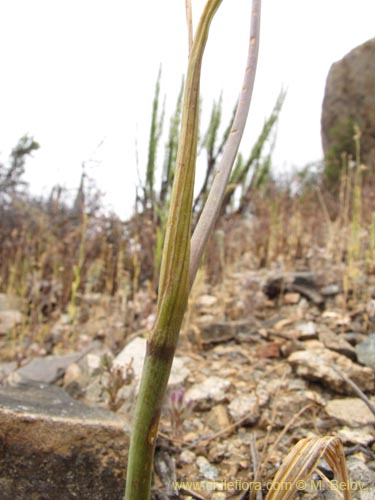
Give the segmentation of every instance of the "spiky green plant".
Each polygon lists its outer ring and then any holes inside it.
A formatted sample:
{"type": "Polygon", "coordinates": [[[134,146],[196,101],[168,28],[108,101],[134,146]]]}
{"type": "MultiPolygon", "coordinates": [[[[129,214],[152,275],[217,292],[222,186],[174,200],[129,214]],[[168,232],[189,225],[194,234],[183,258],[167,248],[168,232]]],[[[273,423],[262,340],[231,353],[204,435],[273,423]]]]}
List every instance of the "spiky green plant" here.
{"type": "Polygon", "coordinates": [[[162,179],[157,208],[157,215],[158,223],[156,229],[156,242],[154,254],[154,271],[153,276],[155,285],[159,275],[167,218],[174,176],[174,170],[177,157],[178,141],[181,118],[183,90],[184,84],[183,78],[177,101],[175,110],[171,118],[168,139],[166,146],[162,179]]]}
{"type": "Polygon", "coordinates": [[[354,181],[352,197],[352,214],[350,228],[350,234],[348,242],[347,254],[347,269],[344,278],[344,285],[345,295],[347,296],[350,288],[356,297],[360,270],[362,247],[361,237],[362,225],[362,180],[363,166],[360,162],[360,129],[356,124],[354,127],[355,132],[353,140],[354,140],[356,149],[355,164],[354,181]]]}
{"type": "Polygon", "coordinates": [[[181,119],[182,103],[184,84],[184,79],[183,77],[177,100],[175,110],[170,120],[170,124],[167,145],[166,143],[164,162],[161,186],[159,198],[159,204],[161,208],[165,207],[169,200],[172,188],[174,176],[174,172],[177,156],[178,142],[181,119]]]}
{"type": "Polygon", "coordinates": [[[198,194],[195,199],[193,206],[193,211],[200,213],[203,207],[213,180],[214,173],[216,168],[219,156],[222,154],[224,146],[227,140],[232,127],[237,105],[235,107],[227,127],[221,137],[219,139],[219,132],[222,116],[222,95],[220,95],[219,101],[215,101],[214,100],[209,123],[208,128],[201,143],[201,148],[206,151],[207,159],[207,164],[204,181],[198,194]]]}
{"type": "Polygon", "coordinates": [[[77,312],[77,295],[79,287],[81,283],[81,279],[83,267],[85,259],[86,251],[86,243],[87,221],[87,216],[83,207],[82,213],[82,217],[81,236],[78,255],[78,259],[77,263],[73,266],[74,278],[71,288],[71,297],[70,302],[68,308],[69,316],[71,321],[75,321],[77,312]]]}
{"type": "Polygon", "coordinates": [[[274,142],[271,137],[275,132],[275,128],[287,93],[282,89],[279,94],[273,109],[270,115],[265,122],[260,134],[251,151],[250,155],[246,161],[240,156],[234,169],[230,179],[230,184],[231,188],[228,192],[225,203],[229,204],[235,190],[238,186],[242,186],[242,194],[240,204],[240,211],[244,209],[250,198],[253,189],[257,189],[266,183],[270,170],[272,150],[274,142]],[[267,143],[270,143],[269,153],[263,158],[263,153],[267,143]]]}
{"type": "MultiPolygon", "coordinates": [[[[166,225],[176,161],[181,115],[183,88],[183,79],[174,111],[171,117],[165,151],[159,191],[157,190],[155,180],[155,173],[157,169],[156,152],[159,146],[162,131],[164,110],[159,117],[160,99],[160,84],[161,76],[160,71],[155,86],[151,118],[149,147],[145,181],[142,187],[143,194],[142,205],[146,216],[151,218],[154,230],[155,242],[153,256],[152,285],[155,290],[159,276],[166,225]]],[[[282,89],[270,115],[266,120],[259,136],[251,151],[249,158],[245,161],[243,156],[239,153],[223,203],[222,214],[229,205],[232,211],[232,200],[234,192],[241,189],[241,195],[238,212],[245,210],[254,191],[260,189],[266,185],[270,176],[272,155],[275,138],[276,127],[286,94],[282,89]]],[[[200,189],[193,202],[194,221],[199,218],[202,211],[214,178],[218,163],[231,130],[237,107],[236,105],[225,130],[221,134],[222,110],[222,94],[213,103],[208,127],[202,139],[198,139],[198,155],[205,151],[207,159],[204,179],[200,189]]]]}
{"type": "Polygon", "coordinates": [[[354,138],[355,134],[355,122],[351,119],[346,119],[335,124],[329,132],[330,147],[326,153],[324,171],[325,180],[330,188],[337,188],[343,166],[342,158],[344,154],[353,158],[355,158],[356,152],[356,146],[354,138]]]}
{"type": "Polygon", "coordinates": [[[9,158],[9,167],[6,166],[0,162],[0,198],[3,203],[5,198],[14,195],[18,188],[25,184],[22,179],[25,169],[25,164],[27,157],[32,155],[32,153],[40,148],[39,143],[35,141],[33,137],[24,134],[19,140],[16,146],[13,148],[9,158]]]}
{"type": "Polygon", "coordinates": [[[159,115],[160,97],[160,91],[161,69],[159,71],[155,87],[153,102],[152,113],[149,142],[145,184],[143,189],[144,191],[143,201],[144,211],[150,206],[153,211],[155,207],[155,180],[156,158],[157,151],[163,126],[164,116],[164,105],[161,113],[159,115]]]}
{"type": "Polygon", "coordinates": [[[161,410],[174,355],[190,289],[194,280],[203,251],[210,233],[216,221],[225,192],[225,188],[241,139],[247,116],[254,82],[259,40],[260,6],[261,0],[253,0],[252,25],[249,48],[249,56],[245,74],[245,78],[234,123],[223,152],[220,176],[216,176],[201,217],[190,244],[191,219],[193,198],[199,110],[199,90],[201,63],[211,21],[222,0],[208,0],[200,20],[191,50],[185,86],[179,145],[160,275],[156,321],[147,341],[147,348],[135,414],[128,461],[127,478],[125,500],[147,500],[150,496],[153,458],[161,410]]]}

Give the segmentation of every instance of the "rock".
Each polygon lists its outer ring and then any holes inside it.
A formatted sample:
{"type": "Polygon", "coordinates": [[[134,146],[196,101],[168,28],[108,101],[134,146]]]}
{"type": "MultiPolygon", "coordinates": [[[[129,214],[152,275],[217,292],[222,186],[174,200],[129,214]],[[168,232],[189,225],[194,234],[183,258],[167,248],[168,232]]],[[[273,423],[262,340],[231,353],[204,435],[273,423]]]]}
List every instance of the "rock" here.
{"type": "Polygon", "coordinates": [[[207,418],[207,423],[215,433],[221,431],[230,425],[230,421],[228,415],[227,410],[225,406],[220,404],[215,406],[211,409],[207,418]]]}
{"type": "MultiPolygon", "coordinates": [[[[321,344],[315,341],[310,341],[310,348],[304,351],[298,351],[294,352],[289,356],[288,361],[291,365],[298,375],[312,381],[319,381],[331,389],[342,394],[352,393],[352,390],[332,367],[336,367],[345,374],[364,391],[373,391],[374,387],[374,372],[369,368],[360,366],[353,362],[348,358],[330,350],[323,348],[321,344]]],[[[309,342],[306,341],[307,347],[309,347],[309,342]]]]}
{"type": "Polygon", "coordinates": [[[254,325],[254,323],[248,320],[239,320],[237,321],[222,321],[212,322],[203,326],[202,327],[200,333],[200,339],[203,345],[216,344],[229,341],[235,338],[238,334],[243,333],[249,333],[254,325]]]}
{"type": "Polygon", "coordinates": [[[6,311],[9,310],[21,310],[22,308],[22,299],[14,295],[2,293],[0,293],[0,312],[6,311]]]}
{"type": "Polygon", "coordinates": [[[344,399],[335,399],[328,401],[325,410],[330,417],[337,419],[341,424],[352,428],[361,427],[368,425],[375,425],[375,417],[363,401],[358,398],[346,398],[344,399]]]}
{"type": "Polygon", "coordinates": [[[324,305],[324,299],[317,289],[316,278],[314,274],[310,272],[297,272],[293,273],[280,274],[269,278],[262,289],[268,298],[273,299],[284,293],[297,293],[320,307],[324,305]]]}
{"type": "Polygon", "coordinates": [[[296,284],[292,284],[291,289],[296,292],[300,293],[300,295],[301,295],[320,308],[324,308],[324,299],[320,293],[316,290],[307,286],[296,284]]]}
{"type": "Polygon", "coordinates": [[[342,293],[342,287],[341,285],[336,283],[334,283],[324,286],[320,289],[320,293],[325,297],[332,297],[341,293],[342,293]]]}
{"type": "Polygon", "coordinates": [[[350,479],[353,483],[357,483],[363,487],[366,486],[374,486],[375,482],[375,472],[371,470],[359,459],[355,457],[351,457],[347,459],[347,466],[348,474],[350,479]]]}
{"type": "Polygon", "coordinates": [[[324,345],[328,349],[332,350],[350,358],[351,360],[356,361],[357,357],[355,349],[351,345],[348,341],[339,334],[334,332],[324,325],[320,325],[319,330],[319,339],[324,345]]]}
{"type": "Polygon", "coordinates": [[[193,464],[196,458],[195,454],[191,451],[189,450],[185,450],[183,451],[182,451],[179,457],[179,458],[180,463],[187,464],[193,464]]]}
{"type": "MultiPolygon", "coordinates": [[[[350,331],[342,334],[343,337],[350,345],[355,346],[366,339],[367,338],[364,334],[356,332],[350,331]]],[[[358,354],[357,352],[357,356],[358,358],[358,354]]]]}
{"type": "Polygon", "coordinates": [[[112,359],[112,354],[104,349],[97,352],[90,352],[84,356],[79,360],[78,364],[85,376],[87,380],[89,380],[98,375],[101,374],[103,366],[102,365],[104,356],[109,356],[109,359],[112,359]]]}
{"type": "Polygon", "coordinates": [[[344,444],[357,444],[367,446],[372,443],[375,439],[375,434],[373,428],[369,426],[358,428],[353,429],[348,427],[344,427],[340,429],[337,433],[337,435],[341,440],[344,444]]]}
{"type": "Polygon", "coordinates": [[[184,384],[187,378],[190,374],[190,370],[185,366],[189,358],[175,356],[173,362],[172,368],[168,383],[168,388],[178,387],[184,384]]]}
{"type": "Polygon", "coordinates": [[[359,483],[357,487],[355,482],[354,486],[356,489],[358,496],[353,498],[361,500],[373,500],[375,497],[375,485],[369,485],[368,487],[364,487],[361,485],[359,483]]]}
{"type": "Polygon", "coordinates": [[[361,363],[375,370],[375,334],[370,334],[367,339],[357,345],[355,349],[356,353],[357,353],[358,359],[361,363]]]}
{"type": "Polygon", "coordinates": [[[304,346],[303,342],[296,340],[292,340],[288,341],[280,347],[281,354],[285,357],[289,357],[293,352],[300,351],[305,349],[304,346]]]}
{"type": "Polygon", "coordinates": [[[317,275],[313,272],[311,271],[296,271],[291,274],[293,284],[305,286],[309,287],[314,288],[317,286],[318,279],[317,275]]]}
{"type": "Polygon", "coordinates": [[[108,375],[105,371],[103,362],[104,356],[108,356],[108,359],[112,359],[111,354],[101,345],[96,347],[95,352],[91,351],[82,357],[76,362],[69,365],[65,372],[63,385],[68,394],[77,399],[83,399],[89,404],[97,404],[106,402],[102,384],[101,383],[108,380],[108,375]]]}
{"type": "Polygon", "coordinates": [[[118,354],[113,363],[115,366],[119,366],[123,367],[131,365],[134,372],[134,376],[139,380],[142,372],[143,364],[146,351],[147,340],[141,337],[137,337],[126,345],[122,351],[118,354]]]}
{"type": "Polygon", "coordinates": [[[17,366],[18,366],[16,362],[3,362],[5,363],[0,363],[0,381],[2,381],[6,379],[17,370],[17,366]]]}
{"type": "Polygon", "coordinates": [[[208,460],[203,456],[198,456],[196,460],[196,463],[201,473],[205,479],[212,480],[216,479],[218,477],[219,473],[218,469],[214,466],[210,464],[208,460]]]}
{"type": "Polygon", "coordinates": [[[70,364],[75,362],[84,355],[81,351],[80,353],[76,353],[59,356],[55,356],[37,357],[33,359],[27,364],[18,369],[15,373],[23,379],[49,384],[55,383],[58,379],[63,377],[66,369],[70,364]]]}
{"type": "Polygon", "coordinates": [[[227,498],[227,494],[223,492],[214,492],[211,497],[211,500],[226,500],[227,498]]]}
{"type": "Polygon", "coordinates": [[[375,322],[375,299],[373,298],[366,302],[366,313],[367,313],[370,325],[374,326],[375,322]]]}
{"type": "MultiPolygon", "coordinates": [[[[125,347],[114,360],[113,364],[116,366],[125,367],[131,363],[132,368],[134,372],[134,378],[138,386],[139,384],[142,371],[144,358],[146,351],[147,340],[138,336],[128,344],[125,347]]],[[[185,366],[187,358],[175,356],[173,362],[171,373],[168,385],[170,387],[178,386],[183,384],[190,373],[190,371],[185,366]]]]}
{"type": "Polygon", "coordinates": [[[353,124],[357,122],[361,131],[360,145],[361,149],[361,161],[372,170],[375,166],[375,138],[374,134],[375,124],[375,73],[374,69],[375,51],[375,39],[371,39],[351,51],[342,59],[331,66],[326,82],[321,121],[323,150],[326,156],[332,152],[332,148],[336,148],[337,153],[334,158],[337,162],[341,162],[340,154],[344,151],[352,154],[356,151],[352,139],[353,133],[353,124]]]}
{"type": "Polygon", "coordinates": [[[211,462],[218,463],[222,462],[225,459],[230,457],[230,454],[228,450],[228,442],[225,440],[218,440],[214,441],[211,441],[210,445],[209,446],[208,458],[211,462]]]}
{"type": "Polygon", "coordinates": [[[256,356],[260,358],[267,359],[273,358],[276,359],[281,357],[281,346],[284,344],[281,342],[268,342],[268,343],[261,345],[258,346],[256,350],[256,356]]]}
{"type": "Polygon", "coordinates": [[[176,475],[176,467],[175,458],[166,450],[160,449],[156,449],[154,460],[154,469],[159,478],[163,484],[163,488],[166,492],[165,498],[168,500],[171,498],[178,498],[174,489],[174,484],[175,486],[177,478],[176,475]]]}
{"type": "Polygon", "coordinates": [[[349,315],[350,314],[340,313],[336,311],[329,310],[325,310],[322,315],[322,319],[326,319],[338,326],[343,326],[348,327],[351,323],[351,319],[349,315]]]}
{"type": "Polygon", "coordinates": [[[301,296],[299,293],[295,292],[289,292],[284,295],[284,304],[289,305],[293,305],[297,304],[300,300],[301,296]]]}
{"type": "Polygon", "coordinates": [[[77,363],[71,363],[67,368],[65,372],[63,386],[67,393],[72,397],[76,399],[79,399],[83,397],[85,393],[84,387],[82,381],[84,378],[83,370],[81,368],[77,363]]]}
{"type": "Polygon", "coordinates": [[[109,412],[89,407],[72,399],[60,388],[43,384],[29,382],[15,387],[0,387],[0,446],[3,451],[0,456],[0,483],[2,500],[48,499],[52,498],[90,500],[94,498],[102,500],[119,500],[123,498],[124,484],[129,438],[126,421],[109,412]]]}
{"type": "Polygon", "coordinates": [[[229,412],[234,421],[237,421],[247,416],[244,425],[252,425],[260,418],[259,403],[258,399],[254,393],[253,395],[239,397],[232,400],[228,407],[229,412]]]}
{"type": "Polygon", "coordinates": [[[313,391],[308,390],[304,391],[301,391],[300,397],[301,396],[305,397],[308,401],[312,401],[318,405],[323,406],[325,406],[326,402],[325,398],[320,394],[316,391],[313,391]]]}
{"type": "Polygon", "coordinates": [[[197,298],[196,305],[201,311],[205,311],[210,308],[216,305],[219,299],[215,296],[204,294],[205,295],[201,295],[197,298]]]}
{"type": "Polygon", "coordinates": [[[308,391],[300,391],[302,392],[289,393],[285,393],[281,396],[277,395],[277,416],[273,417],[273,413],[272,404],[264,409],[262,413],[262,418],[261,423],[269,421],[272,418],[274,418],[274,424],[281,428],[288,425],[291,419],[305,406],[311,404],[311,400],[315,404],[320,402],[314,399],[310,399],[313,394],[308,394],[308,391]]]}
{"type": "Polygon", "coordinates": [[[210,409],[214,404],[223,402],[226,398],[226,393],[231,385],[229,381],[216,376],[210,376],[201,383],[194,384],[193,386],[186,391],[185,397],[186,401],[191,401],[194,407],[198,409],[205,410],[210,409]]]}
{"type": "Polygon", "coordinates": [[[15,326],[22,324],[22,315],[20,311],[16,310],[5,310],[0,312],[0,335],[6,335],[10,333],[15,326]]]}
{"type": "Polygon", "coordinates": [[[102,357],[104,353],[98,354],[100,353],[88,353],[82,360],[81,364],[85,364],[86,369],[89,376],[94,376],[98,374],[100,372],[101,368],[101,363],[102,357]]]}
{"type": "MultiPolygon", "coordinates": [[[[281,319],[276,321],[273,325],[273,330],[276,332],[280,333],[284,330],[295,322],[292,318],[283,318],[281,319]]],[[[290,337],[287,332],[285,336],[288,338],[296,338],[297,335],[294,331],[290,337]]],[[[269,323],[269,326],[272,326],[272,319],[268,322],[265,322],[265,326],[269,323]]]]}
{"type": "MultiPolygon", "coordinates": [[[[144,357],[146,353],[147,340],[143,338],[138,337],[128,344],[125,347],[115,359],[113,363],[114,366],[123,367],[129,365],[130,363],[134,372],[134,378],[139,386],[140,378],[142,373],[144,357]]],[[[175,356],[173,362],[171,373],[168,384],[169,388],[181,385],[184,383],[190,372],[185,366],[187,359],[175,356]]]]}
{"type": "Polygon", "coordinates": [[[317,331],[315,323],[313,321],[309,321],[307,322],[301,322],[296,324],[294,328],[298,333],[298,339],[301,340],[307,340],[316,339],[317,337],[317,331]]]}
{"type": "Polygon", "coordinates": [[[247,313],[247,309],[246,305],[242,299],[235,297],[236,298],[231,297],[230,299],[225,301],[225,315],[229,320],[233,321],[237,321],[244,317],[247,313]]]}
{"type": "Polygon", "coordinates": [[[198,328],[202,328],[207,326],[208,325],[212,324],[215,320],[215,315],[206,313],[196,317],[195,321],[198,328]]]}

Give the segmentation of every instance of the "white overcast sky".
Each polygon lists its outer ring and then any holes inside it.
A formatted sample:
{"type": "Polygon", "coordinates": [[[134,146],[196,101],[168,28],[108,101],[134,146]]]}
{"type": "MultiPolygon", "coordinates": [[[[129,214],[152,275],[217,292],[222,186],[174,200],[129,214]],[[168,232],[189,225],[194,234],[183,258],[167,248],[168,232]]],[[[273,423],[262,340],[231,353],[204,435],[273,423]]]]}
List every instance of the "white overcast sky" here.
{"type": "MultiPolygon", "coordinates": [[[[158,68],[162,64],[162,95],[166,95],[166,129],[175,102],[187,61],[187,39],[185,19],[185,0],[1,0],[0,5],[0,160],[4,162],[19,138],[26,133],[34,136],[42,147],[27,164],[26,177],[34,193],[46,193],[57,182],[72,190],[78,186],[82,163],[86,162],[88,174],[96,179],[100,189],[107,193],[106,203],[122,215],[129,215],[132,206],[137,175],[135,150],[138,146],[140,169],[146,164],[151,105],[158,68]]],[[[344,56],[348,51],[375,35],[375,0],[263,0],[260,51],[256,84],[242,151],[247,153],[272,108],[282,85],[288,90],[279,125],[274,161],[278,171],[305,165],[322,157],[320,134],[320,114],[326,76],[332,63],[344,56]]],[[[204,128],[213,100],[223,91],[225,117],[229,117],[241,85],[248,44],[251,0],[224,0],[214,19],[204,61],[202,87],[204,128]]],[[[204,0],[192,0],[195,22],[203,8],[204,0]]]]}

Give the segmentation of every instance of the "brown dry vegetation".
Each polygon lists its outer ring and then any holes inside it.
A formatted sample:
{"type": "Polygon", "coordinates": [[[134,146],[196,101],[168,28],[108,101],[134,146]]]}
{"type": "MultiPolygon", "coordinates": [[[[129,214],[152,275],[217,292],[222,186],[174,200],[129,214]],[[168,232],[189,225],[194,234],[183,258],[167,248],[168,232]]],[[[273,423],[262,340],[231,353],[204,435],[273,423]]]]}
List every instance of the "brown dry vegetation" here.
{"type": "MultiPolygon", "coordinates": [[[[271,327],[272,333],[263,338],[262,327],[256,341],[251,343],[247,340],[236,349],[223,343],[223,352],[228,349],[228,358],[241,354],[248,360],[247,364],[236,358],[233,366],[215,357],[215,348],[211,351],[204,336],[200,296],[209,294],[217,298],[212,318],[214,322],[254,319],[262,324],[279,315],[278,325],[290,326],[301,312],[281,298],[269,302],[258,286],[267,276],[286,271],[312,271],[322,285],[340,282],[344,291],[332,303],[333,308],[361,320],[361,333],[371,333],[365,305],[373,296],[375,268],[375,220],[374,179],[358,164],[342,172],[340,186],[326,186],[322,175],[317,175],[309,182],[297,175],[284,182],[271,179],[252,193],[250,201],[239,208],[230,205],[220,219],[206,251],[203,265],[192,291],[179,345],[179,352],[197,361],[187,385],[195,381],[196,374],[203,378],[209,375],[229,377],[239,393],[254,389],[255,379],[268,384],[272,394],[272,405],[262,410],[262,417],[256,425],[259,475],[268,480],[273,477],[280,461],[297,441],[309,432],[318,435],[335,432],[335,427],[324,415],[317,425],[320,409],[294,398],[287,390],[279,389],[272,393],[272,379],[292,376],[280,351],[285,342],[283,326],[271,327]]],[[[87,191],[83,182],[73,203],[66,202],[62,191],[54,190],[47,201],[36,200],[27,194],[14,193],[2,203],[0,225],[0,292],[20,297],[25,320],[1,338],[1,361],[17,360],[21,365],[34,356],[63,353],[84,348],[97,339],[116,354],[133,338],[151,328],[155,310],[155,248],[159,219],[152,210],[135,214],[129,221],[121,221],[115,214],[102,216],[99,197],[87,191]]],[[[208,419],[213,411],[186,416],[182,434],[176,436],[167,415],[161,421],[161,442],[176,454],[182,449],[194,450],[196,456],[201,454],[218,464],[223,477],[249,478],[248,463],[245,459],[235,468],[232,458],[221,461],[220,448],[222,439],[246,456],[247,450],[240,446],[242,420],[231,422],[226,416],[214,435],[208,419]],[[189,424],[190,418],[201,421],[199,432],[189,424]]],[[[194,467],[184,464],[179,471],[180,477],[194,477],[194,467]]],[[[305,316],[320,322],[320,316],[313,304],[305,316]]],[[[112,395],[112,409],[118,407],[117,388],[112,395]]]]}
{"type": "MultiPolygon", "coordinates": [[[[1,208],[0,231],[0,292],[16,295],[22,299],[24,309],[27,313],[27,324],[22,326],[22,342],[15,350],[26,349],[37,337],[42,348],[44,338],[37,333],[48,331],[48,323],[58,321],[64,313],[74,327],[88,320],[91,313],[87,304],[91,296],[99,294],[118,306],[124,313],[121,338],[116,337],[117,348],[124,344],[127,337],[142,327],[142,322],[150,313],[156,293],[154,268],[157,219],[152,211],[137,214],[124,223],[114,214],[107,216],[101,215],[99,197],[87,194],[82,184],[73,203],[67,204],[61,190],[54,190],[47,201],[34,200],[31,196],[14,194],[1,208]],[[150,303],[142,308],[138,298],[147,295],[150,303]]],[[[252,269],[271,268],[282,270],[309,270],[327,275],[341,273],[348,300],[358,284],[375,269],[375,208],[373,180],[368,174],[363,181],[362,166],[353,168],[341,177],[341,185],[333,189],[326,189],[318,176],[312,183],[297,181],[298,176],[288,182],[278,183],[272,180],[253,193],[250,203],[222,216],[207,248],[204,265],[207,282],[215,284],[222,281],[226,268],[238,270],[244,254],[252,269]]],[[[17,333],[11,342],[18,345],[17,333]]]]}

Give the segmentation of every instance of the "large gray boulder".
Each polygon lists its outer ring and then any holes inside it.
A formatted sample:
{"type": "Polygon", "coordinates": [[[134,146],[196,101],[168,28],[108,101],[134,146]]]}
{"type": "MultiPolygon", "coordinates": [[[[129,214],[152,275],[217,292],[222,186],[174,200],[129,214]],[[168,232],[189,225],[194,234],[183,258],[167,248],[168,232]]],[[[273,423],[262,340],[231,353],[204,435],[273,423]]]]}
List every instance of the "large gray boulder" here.
{"type": "Polygon", "coordinates": [[[355,48],[339,61],[332,65],[327,78],[323,103],[321,123],[323,148],[326,158],[330,157],[332,161],[332,153],[335,153],[336,161],[340,161],[338,157],[341,152],[345,151],[351,155],[355,150],[354,143],[352,139],[354,124],[358,124],[361,132],[360,144],[361,150],[361,162],[371,169],[375,169],[375,38],[374,38],[355,48]]]}
{"type": "Polygon", "coordinates": [[[17,386],[0,387],[0,499],[5,500],[52,500],[119,500],[123,498],[129,441],[129,433],[127,421],[110,412],[101,409],[89,407],[72,399],[59,387],[33,382],[26,382],[17,386]]]}

